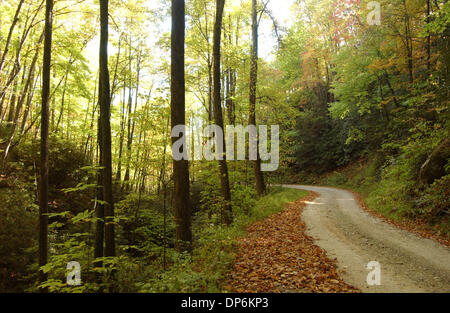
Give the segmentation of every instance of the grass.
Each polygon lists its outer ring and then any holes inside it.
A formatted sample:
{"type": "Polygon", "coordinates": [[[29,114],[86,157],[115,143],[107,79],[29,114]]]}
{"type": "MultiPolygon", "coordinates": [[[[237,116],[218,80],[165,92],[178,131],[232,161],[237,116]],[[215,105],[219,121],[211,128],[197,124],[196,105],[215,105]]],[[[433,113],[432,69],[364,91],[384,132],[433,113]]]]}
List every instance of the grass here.
{"type": "Polygon", "coordinates": [[[243,220],[240,221],[234,226],[242,230],[249,224],[253,222],[264,218],[269,216],[282,210],[287,203],[295,201],[309,194],[304,190],[294,189],[290,188],[274,187],[270,193],[263,197],[259,199],[251,212],[250,216],[244,216],[243,220]]]}

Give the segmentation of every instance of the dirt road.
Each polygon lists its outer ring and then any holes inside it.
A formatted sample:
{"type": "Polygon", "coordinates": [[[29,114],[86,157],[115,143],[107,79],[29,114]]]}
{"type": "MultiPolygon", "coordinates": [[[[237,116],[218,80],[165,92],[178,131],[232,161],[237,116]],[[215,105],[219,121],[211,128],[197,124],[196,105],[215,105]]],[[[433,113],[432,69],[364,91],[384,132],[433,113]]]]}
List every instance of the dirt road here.
{"type": "Polygon", "coordinates": [[[381,220],[370,215],[361,209],[350,192],[334,188],[297,185],[282,185],[284,187],[315,191],[321,195],[305,207],[302,217],[307,227],[307,234],[316,239],[316,244],[326,250],[329,257],[336,258],[339,272],[344,281],[358,288],[363,292],[450,292],[450,249],[441,245],[430,239],[425,239],[407,231],[399,229],[381,220]],[[365,279],[372,270],[366,268],[370,261],[375,261],[380,264],[381,284],[369,286],[365,279]]]}

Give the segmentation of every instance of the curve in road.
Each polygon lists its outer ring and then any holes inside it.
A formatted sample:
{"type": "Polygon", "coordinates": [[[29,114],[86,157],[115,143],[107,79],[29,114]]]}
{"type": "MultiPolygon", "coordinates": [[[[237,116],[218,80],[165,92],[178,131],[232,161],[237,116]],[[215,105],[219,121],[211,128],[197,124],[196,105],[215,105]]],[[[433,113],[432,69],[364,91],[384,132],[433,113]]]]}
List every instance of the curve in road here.
{"type": "Polygon", "coordinates": [[[344,190],[334,188],[298,185],[282,185],[283,187],[301,189],[317,192],[320,196],[306,206],[303,212],[302,218],[307,226],[307,234],[315,238],[318,245],[327,251],[329,257],[336,258],[339,271],[342,278],[348,283],[360,289],[364,292],[450,292],[450,249],[430,239],[426,239],[404,230],[399,229],[363,211],[356,201],[352,193],[344,190]],[[380,285],[368,285],[367,277],[374,268],[368,270],[367,266],[370,261],[376,261],[380,266],[380,285]]]}

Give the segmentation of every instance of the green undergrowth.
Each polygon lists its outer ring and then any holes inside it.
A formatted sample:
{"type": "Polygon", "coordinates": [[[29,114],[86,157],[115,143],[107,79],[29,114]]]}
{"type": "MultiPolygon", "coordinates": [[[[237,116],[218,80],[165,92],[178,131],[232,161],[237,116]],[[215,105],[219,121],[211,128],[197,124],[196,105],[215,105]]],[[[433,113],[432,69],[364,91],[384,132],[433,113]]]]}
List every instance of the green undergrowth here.
{"type": "MultiPolygon", "coordinates": [[[[273,188],[267,195],[257,200],[255,204],[248,212],[237,213],[234,217],[234,223],[229,227],[213,224],[208,224],[197,220],[198,227],[194,228],[195,244],[192,254],[181,255],[167,270],[155,275],[146,282],[140,285],[140,291],[147,292],[222,292],[227,274],[232,268],[235,255],[239,248],[236,239],[246,235],[246,228],[255,221],[263,219],[282,210],[286,203],[292,202],[308,194],[304,190],[273,188]]],[[[206,216],[196,217],[207,220],[206,216]]]]}
{"type": "Polygon", "coordinates": [[[445,175],[426,186],[418,186],[416,177],[411,173],[410,167],[407,163],[411,161],[407,158],[383,163],[375,157],[367,160],[361,160],[341,169],[328,174],[321,179],[318,184],[354,190],[361,195],[366,205],[373,211],[380,213],[389,219],[399,222],[417,221],[425,228],[446,237],[450,237],[450,221],[448,211],[450,207],[450,174],[445,175]]]}

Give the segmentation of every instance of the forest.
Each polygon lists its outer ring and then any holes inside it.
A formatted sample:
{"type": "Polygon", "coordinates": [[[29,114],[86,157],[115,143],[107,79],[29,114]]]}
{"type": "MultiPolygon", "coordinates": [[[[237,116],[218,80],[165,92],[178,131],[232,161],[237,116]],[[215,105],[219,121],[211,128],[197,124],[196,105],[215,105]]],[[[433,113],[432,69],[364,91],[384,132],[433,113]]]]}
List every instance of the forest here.
{"type": "MultiPolygon", "coordinates": [[[[0,292],[98,293],[225,292],[355,292],[336,276],[334,266],[304,262],[289,288],[267,283],[261,275],[276,281],[287,281],[283,273],[273,273],[273,267],[262,267],[253,285],[247,258],[276,258],[290,247],[286,242],[270,257],[246,240],[255,232],[284,227],[280,242],[296,231],[284,220],[301,223],[301,217],[282,209],[301,199],[313,199],[314,193],[280,187],[281,183],[336,187],[356,192],[366,208],[385,219],[446,243],[450,240],[450,140],[449,71],[450,3],[445,0],[171,0],[1,0],[0,15],[0,292]],[[198,139],[204,148],[209,138],[224,146],[228,136],[203,136],[194,130],[208,126],[268,126],[270,149],[279,144],[279,163],[275,171],[263,171],[262,140],[257,138],[255,157],[236,161],[215,147],[216,159],[194,158],[194,149],[183,150],[198,139]],[[172,145],[181,139],[183,159],[173,158],[172,145]],[[274,124],[280,128],[278,141],[273,140],[274,124]],[[183,125],[182,133],[172,131],[176,125],[183,125]],[[326,275],[310,274],[325,269],[326,275]]],[[[317,262],[330,262],[320,251],[310,249],[315,243],[299,232],[304,253],[313,252],[317,262]]],[[[251,140],[244,137],[244,146],[249,149],[251,140]]]]}

